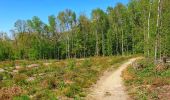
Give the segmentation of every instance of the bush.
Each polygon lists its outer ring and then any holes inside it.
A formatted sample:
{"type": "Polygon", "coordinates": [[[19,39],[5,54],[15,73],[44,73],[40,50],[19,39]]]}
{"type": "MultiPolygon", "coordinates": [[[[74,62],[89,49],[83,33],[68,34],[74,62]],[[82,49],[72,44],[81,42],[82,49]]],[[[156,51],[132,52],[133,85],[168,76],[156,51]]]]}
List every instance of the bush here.
{"type": "Polygon", "coordinates": [[[0,89],[0,100],[11,100],[13,97],[21,95],[22,91],[20,87],[16,86],[12,86],[14,87],[4,88],[0,89]]]}
{"type": "Polygon", "coordinates": [[[81,87],[76,84],[74,84],[70,85],[70,86],[66,92],[65,94],[68,98],[69,97],[73,98],[74,97],[81,92],[81,87]]]}
{"type": "Polygon", "coordinates": [[[55,77],[51,76],[47,76],[46,78],[45,76],[45,80],[40,84],[45,88],[52,89],[54,89],[58,87],[58,81],[55,77]]]}
{"type": "Polygon", "coordinates": [[[28,84],[26,80],[27,79],[27,75],[23,74],[16,74],[16,76],[15,74],[13,78],[15,82],[19,85],[24,85],[28,84]]]}
{"type": "Polygon", "coordinates": [[[91,67],[92,65],[92,63],[90,59],[85,59],[82,64],[81,66],[84,67],[91,67]]]}
{"type": "Polygon", "coordinates": [[[76,64],[76,63],[75,59],[72,59],[68,60],[68,65],[67,65],[69,70],[73,70],[75,68],[76,64]]]}

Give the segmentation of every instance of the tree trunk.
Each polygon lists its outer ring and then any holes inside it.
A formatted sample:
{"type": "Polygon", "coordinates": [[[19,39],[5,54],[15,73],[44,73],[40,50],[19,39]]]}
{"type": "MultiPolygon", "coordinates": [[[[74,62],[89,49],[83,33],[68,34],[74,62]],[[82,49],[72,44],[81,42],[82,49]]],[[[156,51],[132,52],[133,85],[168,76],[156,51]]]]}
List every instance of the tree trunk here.
{"type": "Polygon", "coordinates": [[[159,33],[159,29],[160,15],[160,11],[161,13],[160,8],[160,4],[161,0],[158,0],[158,10],[157,21],[156,30],[156,34],[155,47],[155,62],[156,64],[158,50],[158,43],[159,33]]]}
{"type": "Polygon", "coordinates": [[[119,46],[118,39],[118,28],[115,29],[117,29],[116,36],[116,54],[118,55],[119,52],[118,51],[119,46]]]}
{"type": "Polygon", "coordinates": [[[99,47],[98,38],[98,33],[97,32],[98,32],[96,28],[96,54],[98,57],[99,55],[99,48],[98,45],[99,47]]]}
{"type": "Polygon", "coordinates": [[[148,29],[147,42],[147,57],[151,56],[150,55],[150,47],[149,43],[150,37],[150,18],[152,6],[152,0],[150,0],[150,5],[148,19],[148,29]]]}
{"type": "Polygon", "coordinates": [[[68,58],[70,58],[70,39],[68,35],[68,46],[67,44],[68,48],[67,46],[68,52],[67,50],[68,54],[68,58]]]}
{"type": "Polygon", "coordinates": [[[124,38],[123,29],[121,28],[122,33],[121,31],[122,35],[122,57],[124,54],[124,38]]]}
{"type": "Polygon", "coordinates": [[[134,41],[135,43],[134,36],[134,32],[132,28],[132,54],[136,53],[135,52],[135,44],[134,41]]]}
{"type": "Polygon", "coordinates": [[[104,32],[102,30],[102,52],[104,57],[105,55],[105,46],[104,42],[105,42],[104,36],[104,32]]]}
{"type": "Polygon", "coordinates": [[[85,50],[86,52],[86,35],[84,31],[84,45],[83,43],[84,47],[83,51],[84,53],[83,54],[85,59],[86,54],[85,50]]]}

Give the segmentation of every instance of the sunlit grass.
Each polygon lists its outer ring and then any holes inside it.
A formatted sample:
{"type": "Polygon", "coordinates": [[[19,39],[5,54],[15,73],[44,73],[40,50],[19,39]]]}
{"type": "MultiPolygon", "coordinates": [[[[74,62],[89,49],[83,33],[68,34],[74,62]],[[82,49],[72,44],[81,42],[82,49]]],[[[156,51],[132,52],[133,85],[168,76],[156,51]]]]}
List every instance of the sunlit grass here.
{"type": "MultiPolygon", "coordinates": [[[[80,59],[70,59],[58,61],[56,60],[50,60],[46,61],[42,60],[36,61],[25,61],[27,60],[19,61],[10,61],[0,62],[1,64],[1,68],[5,69],[8,71],[6,72],[0,73],[0,75],[2,78],[0,85],[0,89],[9,88],[9,89],[15,86],[19,87],[22,91],[22,93],[18,94],[13,94],[13,96],[9,98],[14,98],[15,100],[25,98],[24,100],[31,99],[48,99],[53,98],[54,100],[58,98],[82,98],[86,96],[86,89],[88,88],[98,80],[98,79],[106,69],[111,68],[112,65],[115,65],[112,69],[117,69],[116,64],[117,63],[124,61],[132,56],[125,57],[116,56],[112,57],[95,57],[80,59]],[[32,64],[38,64],[38,67],[32,68],[28,68],[27,66],[32,64]],[[17,73],[12,70],[16,70],[15,66],[20,66],[17,73]]],[[[0,99],[4,99],[6,97],[1,96],[0,99]]],[[[6,98],[8,97],[7,95],[6,98]]]]}
{"type": "Polygon", "coordinates": [[[157,70],[157,68],[152,60],[144,59],[145,60],[136,61],[141,64],[142,64],[143,68],[137,69],[135,69],[131,66],[130,66],[123,72],[123,76],[125,84],[126,85],[130,95],[131,95],[133,99],[138,100],[147,100],[149,99],[154,100],[161,99],[163,98],[159,98],[159,94],[163,94],[159,91],[161,90],[156,88],[161,88],[165,86],[170,86],[170,67],[169,69],[167,68],[159,70],[157,70]]]}

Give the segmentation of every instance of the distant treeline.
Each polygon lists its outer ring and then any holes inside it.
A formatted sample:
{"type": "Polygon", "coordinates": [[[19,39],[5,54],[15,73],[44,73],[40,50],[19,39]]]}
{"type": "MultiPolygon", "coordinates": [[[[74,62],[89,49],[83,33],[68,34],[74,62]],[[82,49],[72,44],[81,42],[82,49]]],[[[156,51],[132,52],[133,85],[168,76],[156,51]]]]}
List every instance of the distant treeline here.
{"type": "Polygon", "coordinates": [[[66,11],[59,12],[57,16],[52,15],[48,17],[48,23],[42,22],[40,18],[36,16],[29,20],[17,20],[14,25],[14,27],[11,31],[13,37],[10,38],[3,32],[0,33],[0,60],[4,60],[27,59],[33,60],[34,59],[61,59],[77,57],[78,58],[83,57],[96,56],[125,55],[133,54],[142,53],[149,57],[161,58],[161,56],[170,54],[170,4],[169,0],[132,0],[126,5],[119,3],[114,7],[108,7],[106,12],[98,8],[93,10],[89,19],[85,14],[81,14],[80,16],[76,16],[75,12],[69,9],[64,10],[66,11]]]}

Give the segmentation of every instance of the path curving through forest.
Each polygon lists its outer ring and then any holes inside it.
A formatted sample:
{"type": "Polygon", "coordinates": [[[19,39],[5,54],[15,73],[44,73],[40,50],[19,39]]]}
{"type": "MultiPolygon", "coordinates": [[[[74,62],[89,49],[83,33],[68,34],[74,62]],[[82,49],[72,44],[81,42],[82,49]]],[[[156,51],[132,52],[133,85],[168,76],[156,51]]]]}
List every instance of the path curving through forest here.
{"type": "Polygon", "coordinates": [[[133,58],[129,60],[120,66],[116,71],[112,72],[108,72],[104,73],[104,74],[90,90],[91,90],[90,94],[87,95],[86,100],[128,100],[129,98],[128,94],[126,93],[125,88],[123,84],[123,80],[122,79],[121,74],[124,69],[128,67],[128,65],[132,64],[135,60],[140,59],[138,58],[133,58]]]}

